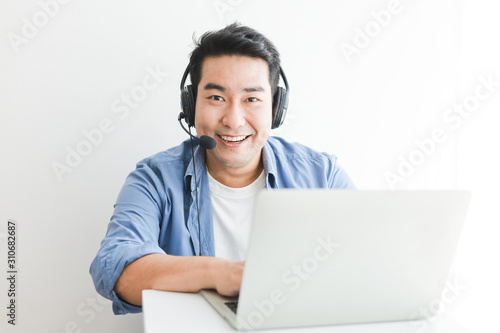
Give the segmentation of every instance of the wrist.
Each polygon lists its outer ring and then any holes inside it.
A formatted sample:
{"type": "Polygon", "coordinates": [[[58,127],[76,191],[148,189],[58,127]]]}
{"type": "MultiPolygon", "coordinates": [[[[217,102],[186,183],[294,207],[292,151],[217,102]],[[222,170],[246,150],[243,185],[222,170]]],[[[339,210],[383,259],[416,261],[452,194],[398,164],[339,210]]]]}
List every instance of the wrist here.
{"type": "Polygon", "coordinates": [[[206,263],[206,279],[205,288],[208,289],[217,289],[217,283],[219,279],[219,276],[223,269],[224,260],[220,258],[212,257],[205,257],[208,259],[206,263]]]}

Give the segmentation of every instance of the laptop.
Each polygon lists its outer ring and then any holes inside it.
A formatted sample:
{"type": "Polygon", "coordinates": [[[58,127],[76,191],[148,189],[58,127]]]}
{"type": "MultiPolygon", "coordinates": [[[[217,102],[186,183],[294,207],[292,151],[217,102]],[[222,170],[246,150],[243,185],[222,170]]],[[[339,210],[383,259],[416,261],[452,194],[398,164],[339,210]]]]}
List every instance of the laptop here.
{"type": "Polygon", "coordinates": [[[237,330],[251,330],[275,328],[414,320],[434,315],[439,308],[434,303],[442,297],[446,284],[454,280],[449,274],[470,199],[470,193],[466,191],[396,191],[307,189],[264,190],[256,197],[250,240],[239,297],[223,297],[213,290],[202,290],[202,294],[219,313],[237,330]]]}

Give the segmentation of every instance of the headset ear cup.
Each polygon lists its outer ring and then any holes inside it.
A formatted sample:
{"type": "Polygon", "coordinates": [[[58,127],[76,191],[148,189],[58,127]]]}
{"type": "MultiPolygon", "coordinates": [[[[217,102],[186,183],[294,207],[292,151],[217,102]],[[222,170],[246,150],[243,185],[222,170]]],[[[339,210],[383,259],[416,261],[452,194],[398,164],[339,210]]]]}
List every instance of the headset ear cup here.
{"type": "Polygon", "coordinates": [[[273,114],[272,127],[270,128],[274,129],[278,128],[283,122],[286,114],[287,105],[286,96],[286,92],[284,88],[280,87],[279,86],[277,91],[276,91],[273,103],[273,114]]]}
{"type": "Polygon", "coordinates": [[[190,127],[194,126],[195,104],[195,99],[192,85],[185,86],[181,94],[182,109],[185,116],[185,120],[189,127],[190,127]]]}

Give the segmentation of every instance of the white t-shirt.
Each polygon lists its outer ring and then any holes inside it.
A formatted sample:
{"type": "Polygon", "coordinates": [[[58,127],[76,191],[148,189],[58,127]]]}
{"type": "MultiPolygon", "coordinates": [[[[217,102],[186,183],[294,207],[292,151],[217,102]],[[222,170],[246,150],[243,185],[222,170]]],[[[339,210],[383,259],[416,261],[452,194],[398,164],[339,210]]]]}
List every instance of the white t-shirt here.
{"type": "Polygon", "coordinates": [[[255,198],[258,192],[265,188],[265,174],[263,171],[260,176],[251,184],[242,188],[230,188],[218,182],[209,174],[209,182],[213,212],[213,220],[215,247],[215,256],[232,261],[241,261],[245,260],[248,246],[255,198]]]}

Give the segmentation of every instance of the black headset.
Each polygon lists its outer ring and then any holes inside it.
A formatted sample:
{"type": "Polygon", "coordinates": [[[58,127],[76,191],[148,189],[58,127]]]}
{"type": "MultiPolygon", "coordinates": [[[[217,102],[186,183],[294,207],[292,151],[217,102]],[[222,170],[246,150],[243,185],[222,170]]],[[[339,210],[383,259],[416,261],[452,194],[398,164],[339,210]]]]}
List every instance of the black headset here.
{"type": "MultiPolygon", "coordinates": [[[[180,86],[181,94],[181,105],[182,111],[178,119],[184,118],[189,127],[193,127],[195,122],[195,113],[196,95],[192,85],[185,85],[186,80],[189,73],[189,64],[183,75],[180,86]]],[[[278,128],[284,121],[288,107],[289,93],[289,89],[288,82],[283,70],[280,65],[280,73],[285,86],[285,88],[278,86],[273,98],[273,109],[272,129],[278,128]]]]}

